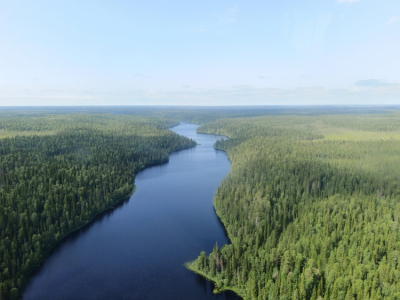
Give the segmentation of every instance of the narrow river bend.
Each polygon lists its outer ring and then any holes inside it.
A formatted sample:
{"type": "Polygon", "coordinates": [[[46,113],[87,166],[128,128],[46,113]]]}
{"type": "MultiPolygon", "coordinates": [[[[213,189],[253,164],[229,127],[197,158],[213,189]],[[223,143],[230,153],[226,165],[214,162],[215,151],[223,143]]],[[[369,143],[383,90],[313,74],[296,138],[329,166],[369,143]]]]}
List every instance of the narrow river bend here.
{"type": "Polygon", "coordinates": [[[221,245],[228,242],[224,229],[213,210],[212,199],[217,187],[230,170],[230,163],[225,153],[214,149],[212,144],[221,137],[195,133],[197,125],[182,123],[170,130],[195,140],[201,144],[194,148],[171,153],[169,163],[148,168],[137,174],[135,182],[137,189],[131,197],[113,210],[100,216],[90,225],[66,238],[46,261],[27,287],[23,296],[24,300],[37,299],[167,299],[241,299],[229,292],[217,295],[212,294],[212,284],[186,269],[183,265],[187,261],[195,259],[201,251],[211,252],[216,241],[221,245]]]}

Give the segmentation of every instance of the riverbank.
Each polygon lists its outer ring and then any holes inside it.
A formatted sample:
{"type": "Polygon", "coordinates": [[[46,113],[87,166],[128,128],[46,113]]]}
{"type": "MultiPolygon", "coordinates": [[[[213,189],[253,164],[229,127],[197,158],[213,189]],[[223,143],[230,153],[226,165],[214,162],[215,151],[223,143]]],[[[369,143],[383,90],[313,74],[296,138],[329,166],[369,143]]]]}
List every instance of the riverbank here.
{"type": "MultiPolygon", "coordinates": [[[[214,294],[218,294],[225,291],[229,291],[233,292],[244,300],[251,300],[245,296],[242,291],[237,288],[226,285],[216,278],[209,275],[204,272],[200,271],[196,266],[196,261],[194,260],[183,264],[187,269],[201,276],[210,282],[214,283],[215,287],[213,291],[214,294]]],[[[219,221],[222,225],[229,241],[229,244],[233,244],[232,239],[227,230],[226,224],[226,220],[222,216],[215,205],[214,200],[213,202],[214,211],[219,221]]],[[[225,153],[231,164],[231,161],[225,148],[219,147],[215,144],[213,146],[214,150],[222,151],[225,153]]],[[[196,129],[196,133],[213,135],[217,135],[229,139],[229,137],[222,135],[207,132],[196,129]]]]}
{"type": "Polygon", "coordinates": [[[233,292],[239,296],[244,300],[250,300],[250,299],[246,297],[243,293],[236,288],[225,285],[219,280],[201,271],[195,266],[196,262],[195,261],[191,261],[184,264],[185,267],[189,270],[201,276],[207,280],[213,283],[215,287],[213,291],[214,294],[218,294],[225,291],[229,291],[233,292]]]}
{"type": "Polygon", "coordinates": [[[120,197],[119,197],[109,205],[103,209],[97,211],[93,210],[91,215],[89,219],[85,221],[81,222],[77,225],[70,229],[62,235],[57,236],[56,241],[52,243],[45,246],[47,248],[38,259],[38,262],[34,265],[31,266],[32,270],[31,272],[27,274],[28,279],[23,283],[22,294],[30,282],[32,277],[40,270],[44,262],[52,255],[56,248],[70,236],[74,234],[87,227],[91,226],[96,219],[101,217],[113,210],[117,207],[124,202],[129,200],[131,196],[135,193],[136,189],[135,182],[136,175],[140,172],[151,167],[168,163],[169,159],[169,155],[179,151],[196,147],[196,145],[186,147],[179,147],[173,150],[168,153],[168,157],[162,160],[146,163],[148,164],[138,167],[133,173],[133,183],[132,181],[133,188],[131,192],[127,193],[120,197]]]}
{"type": "Polygon", "coordinates": [[[177,134],[188,137],[201,145],[171,154],[168,162],[138,172],[135,181],[136,189],[129,201],[125,201],[122,205],[94,221],[83,230],[63,241],[45,262],[24,293],[24,299],[46,299],[48,295],[60,299],[91,299],[95,300],[118,299],[148,299],[241,300],[239,296],[229,291],[217,295],[212,293],[214,287],[212,283],[183,267],[184,263],[193,259],[203,249],[210,249],[216,242],[220,245],[229,243],[223,228],[214,211],[212,200],[216,189],[230,170],[230,162],[224,153],[213,150],[213,144],[220,137],[195,133],[196,125],[183,123],[171,129],[177,134]]]}

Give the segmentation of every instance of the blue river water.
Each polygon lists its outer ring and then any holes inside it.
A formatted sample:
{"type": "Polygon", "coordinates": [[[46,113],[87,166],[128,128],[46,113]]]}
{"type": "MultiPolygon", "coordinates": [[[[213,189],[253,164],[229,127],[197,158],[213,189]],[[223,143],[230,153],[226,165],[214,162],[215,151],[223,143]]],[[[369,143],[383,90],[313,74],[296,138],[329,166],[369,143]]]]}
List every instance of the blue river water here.
{"type": "Polygon", "coordinates": [[[138,173],[135,180],[136,190],[129,200],[124,201],[113,210],[105,213],[95,219],[93,223],[67,237],[44,263],[25,290],[23,299],[153,299],[224,299],[235,300],[240,298],[229,292],[216,295],[212,293],[213,285],[202,278],[186,269],[184,263],[196,258],[201,251],[211,252],[216,242],[220,245],[228,243],[226,234],[214,211],[212,202],[214,193],[224,177],[229,173],[230,163],[225,153],[214,149],[213,144],[220,136],[196,134],[197,125],[182,123],[170,130],[196,140],[200,145],[193,148],[172,153],[168,163],[148,168],[138,173]]]}

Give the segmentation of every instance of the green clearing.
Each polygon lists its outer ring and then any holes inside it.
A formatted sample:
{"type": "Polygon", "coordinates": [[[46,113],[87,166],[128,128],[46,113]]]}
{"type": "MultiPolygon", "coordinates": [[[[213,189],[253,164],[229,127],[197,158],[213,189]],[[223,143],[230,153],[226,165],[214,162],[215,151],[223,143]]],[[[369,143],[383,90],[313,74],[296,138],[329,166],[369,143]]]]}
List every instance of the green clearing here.
{"type": "Polygon", "coordinates": [[[351,130],[330,128],[328,129],[321,130],[326,140],[343,140],[347,141],[376,140],[400,140],[400,131],[389,132],[367,131],[360,131],[362,130],[354,131],[351,130]]]}
{"type": "Polygon", "coordinates": [[[12,138],[18,136],[31,136],[35,135],[38,136],[53,135],[57,133],[57,131],[56,130],[42,131],[26,131],[28,130],[23,131],[19,131],[1,130],[0,128],[0,139],[7,138],[12,138]]]}

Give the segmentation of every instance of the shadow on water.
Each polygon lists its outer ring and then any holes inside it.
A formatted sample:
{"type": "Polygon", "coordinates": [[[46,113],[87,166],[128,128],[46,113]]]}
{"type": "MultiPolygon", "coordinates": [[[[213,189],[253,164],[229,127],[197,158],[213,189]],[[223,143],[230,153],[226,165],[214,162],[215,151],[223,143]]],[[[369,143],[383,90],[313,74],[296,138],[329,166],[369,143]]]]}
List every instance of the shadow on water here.
{"type": "MultiPolygon", "coordinates": [[[[132,196],[136,191],[137,187],[135,185],[132,195],[125,198],[119,201],[111,208],[105,210],[97,214],[91,221],[79,228],[69,233],[51,250],[49,252],[47,256],[50,256],[64,246],[64,244],[73,242],[85,234],[94,226],[108,220],[116,213],[124,208],[128,203],[132,196]]],[[[168,161],[160,163],[154,164],[143,169],[138,172],[136,176],[143,172],[150,169],[154,169],[161,168],[167,164],[168,164],[168,161]]],[[[33,272],[33,275],[39,273],[37,272],[41,269],[39,268],[33,272]]]]}
{"type": "Polygon", "coordinates": [[[204,293],[206,296],[207,292],[207,286],[209,282],[205,280],[202,276],[196,274],[196,281],[200,287],[204,290],[204,293]]]}
{"type": "Polygon", "coordinates": [[[232,244],[231,240],[230,239],[227,231],[222,221],[218,215],[214,207],[214,212],[217,217],[218,221],[218,222],[223,230],[225,234],[228,241],[228,244],[232,244]]]}
{"type": "Polygon", "coordinates": [[[92,226],[96,225],[108,220],[110,218],[119,210],[123,209],[129,202],[131,195],[115,204],[113,208],[110,208],[96,215],[90,222],[75,230],[69,233],[63,238],[61,242],[56,245],[49,253],[49,256],[56,252],[61,248],[67,243],[73,242],[81,236],[85,234],[90,230],[92,226]]]}
{"type": "MultiPolygon", "coordinates": [[[[208,281],[203,277],[199,275],[196,275],[196,282],[203,290],[205,295],[212,293],[215,287],[214,283],[208,281]]],[[[226,291],[222,293],[215,294],[215,297],[222,300],[241,300],[241,298],[234,293],[229,291],[226,291]]]]}

